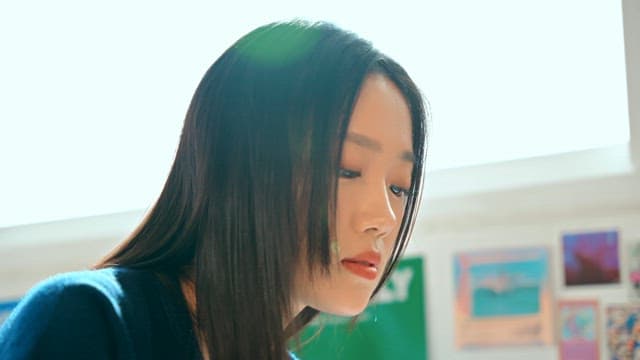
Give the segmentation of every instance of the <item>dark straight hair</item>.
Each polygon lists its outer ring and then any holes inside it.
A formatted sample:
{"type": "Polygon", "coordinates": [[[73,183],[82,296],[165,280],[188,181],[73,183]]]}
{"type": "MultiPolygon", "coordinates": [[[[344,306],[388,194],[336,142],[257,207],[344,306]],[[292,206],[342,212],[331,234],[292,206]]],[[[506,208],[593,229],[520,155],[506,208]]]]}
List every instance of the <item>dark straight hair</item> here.
{"type": "Polygon", "coordinates": [[[328,272],[331,259],[329,240],[333,233],[339,160],[351,113],[363,82],[372,73],[382,74],[392,81],[404,96],[411,112],[415,161],[410,192],[394,250],[377,291],[393,269],[405,247],[413,226],[421,193],[426,145],[425,107],[419,91],[402,67],[373,48],[369,42],[330,24],[294,21],[266,25],[251,32],[232,45],[207,71],[196,90],[187,113],[174,163],[158,200],[140,225],[125,242],[95,267],[122,266],[148,269],[166,276],[193,281],[196,295],[195,326],[212,359],[287,359],[287,341],[312,320],[319,311],[307,307],[284,327],[285,320],[291,313],[291,296],[295,269],[302,263],[328,272]]]}

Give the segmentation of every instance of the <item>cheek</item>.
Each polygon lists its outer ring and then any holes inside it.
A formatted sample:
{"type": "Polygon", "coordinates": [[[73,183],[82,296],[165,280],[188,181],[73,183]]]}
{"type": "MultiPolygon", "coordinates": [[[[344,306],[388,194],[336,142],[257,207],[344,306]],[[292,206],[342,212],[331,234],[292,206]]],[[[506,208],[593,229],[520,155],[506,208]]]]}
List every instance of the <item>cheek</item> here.
{"type": "Polygon", "coordinates": [[[406,200],[402,199],[397,199],[397,201],[394,201],[391,206],[392,206],[393,211],[396,218],[396,223],[394,228],[392,232],[393,234],[394,235],[390,237],[396,238],[400,228],[402,222],[404,218],[405,208],[406,204],[406,200]]]}
{"type": "Polygon", "coordinates": [[[398,227],[400,223],[404,214],[404,210],[407,202],[407,199],[404,197],[396,197],[392,195],[390,195],[390,203],[397,220],[398,227]]]}
{"type": "Polygon", "coordinates": [[[339,184],[337,191],[336,210],[336,221],[337,229],[344,227],[348,222],[349,215],[352,211],[351,207],[357,202],[357,198],[354,194],[354,191],[349,191],[348,184],[339,184]]]}
{"type": "Polygon", "coordinates": [[[400,228],[404,215],[404,202],[398,202],[398,204],[393,206],[394,213],[395,213],[397,218],[397,222],[395,226],[389,235],[385,240],[385,247],[387,258],[389,258],[397,241],[400,228]]]}
{"type": "Polygon", "coordinates": [[[399,226],[396,226],[396,227],[392,233],[385,239],[385,248],[387,260],[389,258],[397,241],[397,237],[399,232],[399,226]]]}

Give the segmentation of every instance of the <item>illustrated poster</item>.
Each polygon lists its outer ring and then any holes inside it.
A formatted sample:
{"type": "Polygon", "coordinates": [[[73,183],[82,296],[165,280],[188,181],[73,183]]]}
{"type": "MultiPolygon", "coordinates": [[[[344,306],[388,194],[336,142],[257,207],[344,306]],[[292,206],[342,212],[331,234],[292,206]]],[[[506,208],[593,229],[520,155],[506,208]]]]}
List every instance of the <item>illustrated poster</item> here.
{"type": "Polygon", "coordinates": [[[606,308],[607,344],[610,360],[633,360],[640,359],[640,304],[623,304],[619,305],[611,305],[606,308]]]}
{"type": "Polygon", "coordinates": [[[558,302],[558,315],[560,324],[559,335],[559,360],[599,360],[598,317],[598,302],[595,300],[564,300],[558,302]]]}
{"type": "Polygon", "coordinates": [[[553,324],[552,311],[554,306],[549,281],[549,256],[546,248],[516,248],[460,253],[455,256],[454,267],[456,299],[455,306],[455,323],[456,333],[455,340],[457,348],[470,348],[512,345],[540,345],[553,343],[553,324]]]}
{"type": "Polygon", "coordinates": [[[620,276],[618,246],[618,231],[608,231],[606,232],[574,233],[563,235],[563,251],[565,282],[566,286],[581,285],[604,284],[612,284],[620,282],[620,276]]]}

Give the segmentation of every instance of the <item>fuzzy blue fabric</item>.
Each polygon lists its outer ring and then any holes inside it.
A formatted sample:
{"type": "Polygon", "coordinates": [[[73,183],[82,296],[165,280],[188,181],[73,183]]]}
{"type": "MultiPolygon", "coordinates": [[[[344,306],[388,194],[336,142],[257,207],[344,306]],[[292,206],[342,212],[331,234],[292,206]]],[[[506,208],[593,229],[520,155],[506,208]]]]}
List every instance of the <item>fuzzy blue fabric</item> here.
{"type": "MultiPolygon", "coordinates": [[[[0,359],[22,360],[31,359],[89,359],[96,360],[119,359],[200,359],[201,355],[193,330],[191,318],[177,282],[161,278],[148,271],[115,267],[98,270],[77,272],[58,275],[38,284],[23,298],[0,329],[0,359]]],[[[297,359],[294,354],[290,353],[291,359],[297,359]]]]}

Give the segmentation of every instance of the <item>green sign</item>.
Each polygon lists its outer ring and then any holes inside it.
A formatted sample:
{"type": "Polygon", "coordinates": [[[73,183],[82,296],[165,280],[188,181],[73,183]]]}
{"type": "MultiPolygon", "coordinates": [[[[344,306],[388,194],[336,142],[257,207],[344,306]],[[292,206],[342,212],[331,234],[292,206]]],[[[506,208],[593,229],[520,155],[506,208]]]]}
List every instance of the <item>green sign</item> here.
{"type": "Polygon", "coordinates": [[[391,277],[372,302],[353,325],[351,319],[323,314],[317,317],[303,333],[301,338],[302,348],[294,352],[302,360],[347,359],[358,360],[362,359],[375,360],[401,359],[408,360],[428,360],[426,338],[423,263],[422,258],[407,258],[400,262],[391,277]]]}

